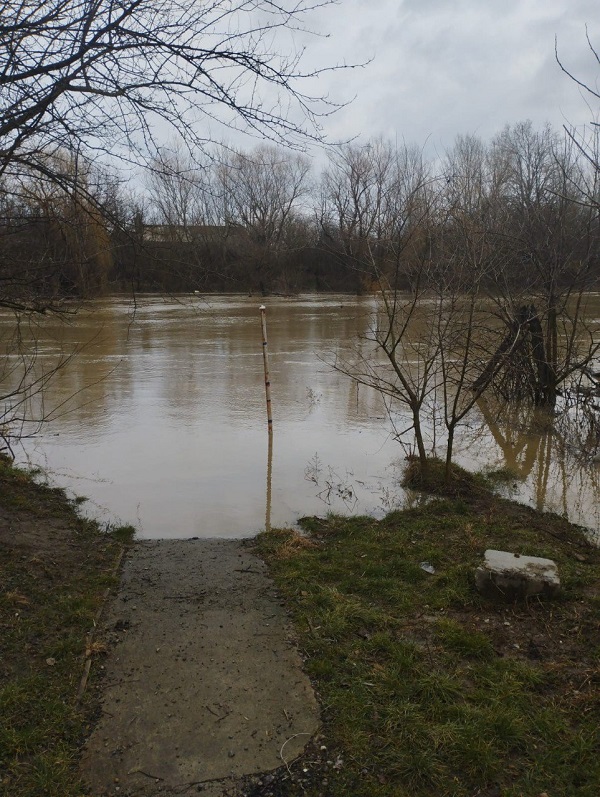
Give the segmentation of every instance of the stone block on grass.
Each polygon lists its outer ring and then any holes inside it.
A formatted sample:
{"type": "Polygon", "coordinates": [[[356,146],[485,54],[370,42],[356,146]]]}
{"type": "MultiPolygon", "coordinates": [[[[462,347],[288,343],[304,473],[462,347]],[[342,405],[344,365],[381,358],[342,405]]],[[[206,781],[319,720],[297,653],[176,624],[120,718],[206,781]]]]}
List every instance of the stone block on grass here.
{"type": "Polygon", "coordinates": [[[557,565],[553,560],[537,557],[514,554],[508,552],[488,549],[484,555],[484,564],[477,568],[475,576],[477,589],[485,596],[512,602],[536,596],[552,598],[560,591],[560,582],[557,565]]]}

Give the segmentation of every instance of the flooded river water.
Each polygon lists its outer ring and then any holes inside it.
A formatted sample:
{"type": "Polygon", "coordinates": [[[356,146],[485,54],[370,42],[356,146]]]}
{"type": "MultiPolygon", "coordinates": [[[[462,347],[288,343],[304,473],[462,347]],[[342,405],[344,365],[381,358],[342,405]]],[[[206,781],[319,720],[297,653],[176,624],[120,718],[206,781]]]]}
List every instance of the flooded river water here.
{"type": "MultiPolygon", "coordinates": [[[[268,446],[259,308],[257,297],[220,296],[184,298],[142,297],[134,311],[130,297],[99,300],[80,312],[69,326],[48,322],[40,339],[40,360],[51,364],[59,351],[68,352],[78,345],[81,351],[55,377],[44,397],[45,409],[54,419],[16,452],[19,460],[43,467],[53,482],[89,499],[87,511],[109,522],[117,520],[135,525],[141,538],[240,537],[253,535],[267,524],[290,525],[302,515],[331,511],[382,514],[407,500],[400,486],[405,453],[394,437],[380,396],[333,370],[328,363],[345,353],[367,329],[375,306],[372,297],[320,296],[267,299],[267,310],[274,424],[272,453],[268,446]]],[[[599,532],[600,465],[579,460],[567,441],[510,418],[499,419],[480,407],[458,442],[456,460],[469,468],[509,468],[520,476],[507,486],[517,499],[563,514],[599,532]]],[[[0,321],[8,329],[8,316],[0,321]]]]}

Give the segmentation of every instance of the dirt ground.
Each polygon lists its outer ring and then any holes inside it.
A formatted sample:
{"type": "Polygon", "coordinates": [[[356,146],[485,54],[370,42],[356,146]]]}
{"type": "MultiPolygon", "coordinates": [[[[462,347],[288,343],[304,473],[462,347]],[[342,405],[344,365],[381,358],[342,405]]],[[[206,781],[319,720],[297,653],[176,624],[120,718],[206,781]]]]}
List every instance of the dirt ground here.
{"type": "Polygon", "coordinates": [[[138,542],[130,552],[124,567],[119,593],[103,619],[105,636],[114,644],[106,665],[102,715],[84,751],[81,770],[94,795],[184,795],[202,792],[211,795],[231,794],[240,777],[276,769],[295,759],[318,729],[318,706],[289,632],[283,607],[262,563],[243,542],[216,540],[138,542]]]}

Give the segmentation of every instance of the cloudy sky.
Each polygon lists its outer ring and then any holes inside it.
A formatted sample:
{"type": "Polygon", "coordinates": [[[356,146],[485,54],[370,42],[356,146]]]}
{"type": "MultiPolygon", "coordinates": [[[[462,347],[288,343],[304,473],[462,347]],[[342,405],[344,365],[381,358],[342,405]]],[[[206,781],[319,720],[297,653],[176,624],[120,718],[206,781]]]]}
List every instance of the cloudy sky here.
{"type": "Polygon", "coordinates": [[[334,99],[355,100],[324,125],[329,137],[342,139],[380,135],[425,145],[431,154],[443,151],[459,133],[475,133],[485,138],[500,130],[506,123],[530,119],[538,126],[548,122],[554,125],[587,123],[592,115],[579,90],[560,70],[554,55],[555,35],[561,60],[576,75],[598,87],[600,83],[600,68],[586,42],[586,24],[591,39],[600,51],[600,0],[342,0],[335,6],[320,10],[314,18],[314,29],[330,33],[330,37],[309,43],[308,64],[338,61],[371,62],[363,68],[331,74],[320,80],[319,91],[328,91],[334,99]]]}

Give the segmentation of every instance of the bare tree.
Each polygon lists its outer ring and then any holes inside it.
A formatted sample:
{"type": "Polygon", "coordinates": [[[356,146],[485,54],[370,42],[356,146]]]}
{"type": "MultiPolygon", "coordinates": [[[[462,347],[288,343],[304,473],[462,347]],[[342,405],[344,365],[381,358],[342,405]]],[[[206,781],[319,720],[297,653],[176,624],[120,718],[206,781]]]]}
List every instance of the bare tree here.
{"type": "Polygon", "coordinates": [[[497,229],[497,239],[504,241],[508,262],[503,270],[495,269],[494,288],[504,300],[505,317],[513,323],[518,319],[523,333],[516,351],[521,355],[515,387],[514,398],[531,396],[534,403],[554,407],[559,387],[575,372],[584,368],[595,355],[594,330],[585,324],[583,311],[586,294],[599,280],[598,259],[600,252],[600,208],[585,202],[585,182],[589,175],[587,165],[569,138],[561,138],[548,127],[536,132],[528,122],[505,128],[493,143],[493,155],[500,160],[505,177],[498,200],[503,210],[503,225],[497,229]]]}
{"type": "MultiPolygon", "coordinates": [[[[306,35],[309,13],[332,0],[222,0],[181,2],[167,0],[5,0],[0,19],[0,190],[17,196],[26,181],[36,185],[38,208],[51,196],[54,225],[73,250],[76,239],[81,263],[90,258],[91,234],[81,238],[81,210],[95,223],[96,240],[110,207],[100,207],[98,195],[81,176],[80,165],[119,158],[124,165],[143,166],[158,152],[161,139],[174,134],[184,141],[191,156],[201,153],[219,125],[252,132],[294,147],[309,139],[320,139],[319,115],[331,112],[334,105],[303,92],[304,78],[314,78],[320,71],[302,69],[302,48],[294,44],[294,34],[306,35]]],[[[13,216],[0,224],[0,307],[15,307],[17,328],[27,315],[56,310],[61,296],[36,290],[48,284],[46,265],[54,266],[54,259],[40,250],[34,281],[12,280],[14,273],[6,254],[20,221],[13,216]],[[12,294],[8,297],[4,289],[10,282],[12,294]]],[[[21,212],[11,201],[2,201],[6,210],[21,212]]],[[[28,382],[17,380],[22,394],[28,382]]]]}
{"type": "Polygon", "coordinates": [[[430,247],[431,233],[436,223],[437,195],[431,190],[432,180],[419,152],[412,148],[397,149],[382,139],[366,147],[346,146],[333,156],[323,179],[322,224],[327,225],[342,254],[351,259],[359,279],[375,290],[380,301],[365,342],[375,345],[372,352],[359,347],[352,358],[336,362],[334,366],[357,382],[373,388],[387,399],[391,414],[399,406],[408,411],[410,419],[408,427],[397,432],[401,441],[409,433],[413,435],[423,476],[428,472],[427,428],[438,383],[440,343],[435,322],[436,314],[430,289],[433,267],[430,247]]]}
{"type": "Polygon", "coordinates": [[[304,155],[284,150],[272,145],[260,145],[250,152],[232,151],[225,155],[223,162],[217,169],[223,206],[222,215],[226,225],[237,227],[242,233],[244,256],[250,268],[256,273],[260,290],[266,292],[273,267],[278,264],[292,241],[291,231],[302,212],[302,204],[309,191],[310,162],[304,155]]]}
{"type": "Polygon", "coordinates": [[[41,177],[35,170],[23,170],[19,176],[5,181],[2,187],[3,211],[0,221],[0,306],[23,312],[40,312],[62,309],[62,299],[91,295],[105,288],[112,264],[112,258],[109,221],[103,210],[108,199],[108,187],[112,177],[71,153],[60,152],[47,159],[48,166],[69,176],[69,190],[41,177]]]}
{"type": "MultiPolygon", "coordinates": [[[[397,278],[400,253],[406,254],[406,241],[414,239],[421,218],[429,213],[431,201],[427,189],[431,182],[427,167],[418,148],[405,146],[397,147],[380,137],[364,145],[350,144],[339,147],[330,154],[329,165],[322,176],[320,222],[330,247],[355,270],[357,290],[369,289],[377,284],[382,275],[393,273],[397,278]]],[[[407,277],[406,260],[404,256],[403,276],[407,277]]]]}
{"type": "MultiPolygon", "coordinates": [[[[93,152],[107,151],[128,158],[144,157],[155,140],[155,127],[159,121],[185,137],[191,147],[206,142],[207,122],[253,129],[280,141],[319,136],[318,117],[328,106],[300,91],[302,79],[317,73],[301,70],[301,49],[284,56],[273,50],[273,39],[279,34],[305,30],[305,19],[314,8],[329,3],[306,0],[277,3],[267,0],[192,2],[184,6],[174,0],[101,0],[91,3],[80,0],[9,0],[4,4],[0,32],[0,175],[22,164],[46,174],[52,172],[45,161],[49,151],[84,146],[93,152]]],[[[60,182],[60,171],[52,174],[60,182]]],[[[289,52],[290,40],[283,43],[289,52]]]]}
{"type": "Polygon", "coordinates": [[[287,225],[294,214],[300,211],[302,202],[309,190],[310,161],[304,156],[269,145],[260,145],[249,152],[237,151],[229,153],[218,170],[222,193],[226,200],[224,215],[227,222],[242,226],[257,241],[275,250],[283,242],[287,225]]]}
{"type": "Polygon", "coordinates": [[[408,194],[397,188],[401,181],[378,178],[364,151],[352,152],[345,180],[326,178],[340,224],[356,261],[377,277],[376,288],[381,305],[369,337],[376,351],[337,367],[359,382],[369,385],[409,413],[423,483],[427,483],[430,470],[426,440],[427,429],[445,449],[445,481],[449,483],[456,433],[487,389],[509,375],[528,385],[528,394],[516,391],[509,398],[530,398],[536,404],[554,405],[560,384],[589,363],[599,349],[598,332],[586,325],[583,305],[587,291],[598,276],[598,213],[574,193],[578,165],[570,148],[548,129],[538,132],[526,123],[505,130],[490,147],[472,137],[460,137],[447,157],[440,178],[408,194]],[[387,206],[394,208],[385,224],[387,206]],[[442,437],[435,433],[441,422],[442,437]]]}
{"type": "Polygon", "coordinates": [[[163,150],[153,159],[148,176],[149,193],[155,216],[153,221],[165,229],[165,234],[170,236],[174,240],[189,240],[192,234],[190,227],[209,222],[209,212],[206,197],[211,195],[211,164],[202,169],[178,147],[169,150],[163,150]]]}
{"type": "MultiPolygon", "coordinates": [[[[555,56],[560,69],[579,87],[588,103],[591,116],[589,131],[580,131],[569,125],[564,126],[565,133],[580,153],[590,165],[595,173],[600,172],[600,148],[599,144],[600,122],[599,118],[600,108],[597,104],[600,100],[600,94],[597,81],[582,79],[567,68],[559,56],[558,45],[558,38],[555,38],[555,56]]],[[[600,54],[591,39],[586,28],[586,38],[589,52],[593,63],[600,69],[600,54]]],[[[587,200],[596,206],[600,205],[600,197],[598,193],[596,180],[594,183],[595,190],[587,191],[587,200]]]]}
{"type": "MultiPolygon", "coordinates": [[[[294,35],[306,36],[310,13],[332,0],[285,0],[193,1],[184,6],[175,0],[41,0],[6,0],[0,21],[0,175],[5,185],[33,174],[71,197],[75,186],[81,196],[85,188],[76,182],[72,171],[61,167],[65,152],[79,163],[118,158],[128,164],[146,166],[160,151],[160,140],[173,133],[185,143],[190,158],[201,158],[208,141],[222,125],[257,133],[293,147],[308,139],[320,139],[319,116],[334,109],[332,104],[302,92],[303,80],[317,76],[320,70],[302,71],[302,47],[294,45],[294,35]]],[[[90,205],[97,198],[91,194],[87,198],[90,205]]]]}

